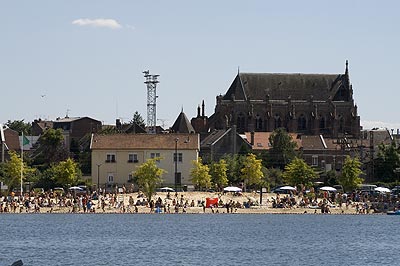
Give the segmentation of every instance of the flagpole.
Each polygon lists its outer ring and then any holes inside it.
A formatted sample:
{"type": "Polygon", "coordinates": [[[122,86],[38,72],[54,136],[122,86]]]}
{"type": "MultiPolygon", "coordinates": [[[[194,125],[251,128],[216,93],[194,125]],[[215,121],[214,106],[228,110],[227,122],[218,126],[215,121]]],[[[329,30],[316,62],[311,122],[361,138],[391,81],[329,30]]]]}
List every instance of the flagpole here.
{"type": "Polygon", "coordinates": [[[22,198],[23,194],[23,186],[22,182],[23,178],[23,151],[24,147],[23,149],[24,143],[24,135],[22,131],[22,133],[21,154],[21,165],[20,182],[20,194],[22,198]]]}

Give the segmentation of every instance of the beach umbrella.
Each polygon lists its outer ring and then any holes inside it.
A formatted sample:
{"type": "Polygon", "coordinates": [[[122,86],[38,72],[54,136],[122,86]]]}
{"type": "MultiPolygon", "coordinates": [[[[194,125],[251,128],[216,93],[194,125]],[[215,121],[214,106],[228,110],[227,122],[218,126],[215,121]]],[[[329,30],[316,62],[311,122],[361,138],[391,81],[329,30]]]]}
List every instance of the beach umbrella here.
{"type": "Polygon", "coordinates": [[[377,187],[373,190],[383,193],[390,193],[391,192],[390,189],[383,187],[377,187]]]}
{"type": "Polygon", "coordinates": [[[83,188],[76,186],[72,186],[74,187],[70,187],[69,190],[79,190],[79,191],[83,190],[83,188]]]}
{"type": "Polygon", "coordinates": [[[175,190],[169,187],[164,187],[159,189],[161,190],[159,191],[164,192],[174,192],[175,190]]]}
{"type": "Polygon", "coordinates": [[[290,190],[294,191],[297,189],[295,187],[289,186],[285,186],[278,188],[281,190],[290,190]]]}
{"type": "Polygon", "coordinates": [[[231,187],[225,187],[224,190],[226,192],[241,192],[242,190],[241,188],[237,187],[229,186],[231,187]]]}
{"type": "Polygon", "coordinates": [[[319,190],[332,192],[336,192],[337,190],[338,189],[329,186],[326,186],[319,188],[319,190]]]}

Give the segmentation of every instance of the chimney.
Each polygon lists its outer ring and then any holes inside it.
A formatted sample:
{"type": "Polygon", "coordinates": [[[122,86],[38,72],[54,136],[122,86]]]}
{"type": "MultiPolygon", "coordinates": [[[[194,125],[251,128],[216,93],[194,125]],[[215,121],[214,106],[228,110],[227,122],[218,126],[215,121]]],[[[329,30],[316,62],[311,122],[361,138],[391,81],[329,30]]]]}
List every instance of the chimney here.
{"type": "Polygon", "coordinates": [[[250,143],[253,147],[254,143],[254,136],[255,134],[253,130],[251,133],[251,139],[250,143]]]}
{"type": "Polygon", "coordinates": [[[232,153],[235,154],[237,153],[237,147],[236,142],[237,144],[236,139],[237,129],[236,125],[233,125],[232,128],[232,139],[233,145],[232,149],[233,147],[232,153]]]}
{"type": "Polygon", "coordinates": [[[121,128],[121,123],[120,119],[116,119],[116,127],[119,131],[121,128]]]}

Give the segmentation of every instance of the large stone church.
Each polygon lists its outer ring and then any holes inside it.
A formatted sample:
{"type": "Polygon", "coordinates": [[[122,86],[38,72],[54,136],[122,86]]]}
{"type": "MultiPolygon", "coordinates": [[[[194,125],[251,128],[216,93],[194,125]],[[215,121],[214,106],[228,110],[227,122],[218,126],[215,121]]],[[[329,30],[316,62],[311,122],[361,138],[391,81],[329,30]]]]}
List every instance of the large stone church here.
{"type": "Polygon", "coordinates": [[[360,134],[360,120],[353,97],[353,89],[349,77],[348,63],[346,60],[345,72],[341,74],[302,74],[294,73],[288,74],[276,73],[238,73],[225,95],[217,95],[215,111],[213,115],[207,119],[207,128],[211,131],[215,129],[227,129],[235,126],[239,133],[265,131],[269,132],[281,127],[285,128],[289,132],[294,132],[306,135],[322,135],[333,138],[346,136],[358,138],[360,134]]]}

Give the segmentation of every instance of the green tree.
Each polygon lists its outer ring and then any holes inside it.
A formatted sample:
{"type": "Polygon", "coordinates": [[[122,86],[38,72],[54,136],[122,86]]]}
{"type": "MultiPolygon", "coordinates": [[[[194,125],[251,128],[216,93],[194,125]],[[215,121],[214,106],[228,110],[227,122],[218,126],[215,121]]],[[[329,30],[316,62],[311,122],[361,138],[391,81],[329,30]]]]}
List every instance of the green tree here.
{"type": "Polygon", "coordinates": [[[201,158],[197,158],[199,159],[192,162],[193,163],[193,167],[191,170],[190,177],[191,175],[191,181],[200,189],[204,188],[208,189],[211,185],[211,176],[209,173],[209,169],[208,165],[204,165],[201,158]]]}
{"type": "Polygon", "coordinates": [[[215,162],[211,164],[210,170],[213,184],[215,184],[218,188],[220,190],[228,184],[228,179],[227,174],[228,166],[227,162],[223,159],[220,159],[219,162],[215,162]]]}
{"type": "Polygon", "coordinates": [[[303,160],[296,157],[287,165],[286,164],[285,170],[283,173],[283,179],[289,184],[295,186],[299,185],[303,185],[307,187],[309,187],[312,185],[312,181],[317,177],[317,175],[313,168],[306,164],[304,160],[303,160]]]}
{"type": "Polygon", "coordinates": [[[34,171],[35,170],[27,166],[26,162],[22,162],[22,160],[20,156],[15,152],[10,150],[9,154],[10,158],[9,161],[5,162],[3,167],[3,182],[8,185],[9,190],[20,186],[21,178],[21,169],[22,171],[22,176],[23,180],[22,181],[24,182],[27,176],[31,175],[34,171]]]}
{"type": "Polygon", "coordinates": [[[15,121],[8,120],[6,124],[6,126],[13,130],[17,131],[19,134],[20,136],[22,132],[25,135],[30,135],[32,130],[32,126],[31,123],[26,123],[25,124],[24,119],[20,120],[13,120],[15,121]]]}
{"type": "Polygon", "coordinates": [[[50,128],[44,132],[41,136],[38,141],[39,145],[35,151],[33,157],[34,155],[34,164],[42,166],[43,170],[49,167],[53,163],[63,161],[68,158],[68,152],[64,144],[64,138],[61,129],[54,130],[50,128]]]}
{"type": "Polygon", "coordinates": [[[110,135],[118,133],[118,131],[116,127],[114,126],[110,126],[104,125],[106,126],[103,126],[101,130],[97,133],[99,134],[104,135],[110,135]]]}
{"type": "Polygon", "coordinates": [[[82,174],[77,163],[72,160],[73,159],[68,158],[68,159],[55,164],[50,168],[53,169],[54,179],[56,183],[63,187],[71,185],[77,185],[81,178],[82,174]]]}
{"type": "Polygon", "coordinates": [[[150,201],[152,197],[156,192],[156,188],[163,182],[162,176],[166,171],[158,167],[155,161],[161,158],[155,158],[153,159],[149,159],[141,165],[132,173],[135,178],[136,183],[137,183],[149,201],[150,201]]]}
{"type": "Polygon", "coordinates": [[[134,115],[133,113],[133,117],[131,121],[129,122],[134,123],[135,123],[144,129],[145,129],[146,123],[145,125],[145,121],[141,115],[138,111],[135,111],[134,115]]]}
{"type": "Polygon", "coordinates": [[[388,182],[393,182],[397,180],[397,176],[398,174],[396,169],[400,167],[400,157],[399,152],[394,141],[389,145],[383,144],[379,145],[379,150],[376,161],[375,166],[376,164],[376,174],[379,178],[379,181],[388,182]]]}
{"type": "Polygon", "coordinates": [[[344,189],[344,191],[352,191],[352,190],[357,188],[361,183],[362,185],[363,180],[360,176],[362,172],[360,168],[361,167],[361,163],[358,158],[353,158],[353,159],[348,156],[347,156],[344,163],[342,168],[342,172],[338,179],[340,185],[342,185],[344,189]]]}
{"type": "Polygon", "coordinates": [[[338,183],[338,178],[337,174],[335,170],[331,170],[327,172],[326,172],[324,176],[324,184],[330,186],[337,185],[338,183]]]}
{"type": "Polygon", "coordinates": [[[259,185],[263,177],[262,167],[262,163],[260,159],[257,159],[255,155],[251,153],[245,157],[243,168],[241,170],[241,179],[243,180],[244,186],[244,191],[246,191],[246,186],[249,185],[259,185]]]}
{"type": "Polygon", "coordinates": [[[237,184],[242,181],[241,180],[240,178],[241,174],[241,169],[243,168],[244,164],[245,156],[243,155],[235,155],[227,154],[223,156],[223,158],[227,164],[227,173],[228,183],[231,184],[237,184]]]}
{"type": "Polygon", "coordinates": [[[269,184],[269,186],[274,187],[281,185],[285,184],[284,183],[282,175],[282,171],[278,168],[265,168],[264,166],[263,171],[264,175],[264,179],[267,184],[269,184]]]}
{"type": "Polygon", "coordinates": [[[296,152],[295,150],[297,146],[296,142],[293,141],[291,137],[284,128],[278,128],[269,136],[269,141],[272,146],[270,150],[269,155],[268,165],[274,168],[279,168],[283,170],[287,164],[291,162],[296,156],[296,152]]]}

